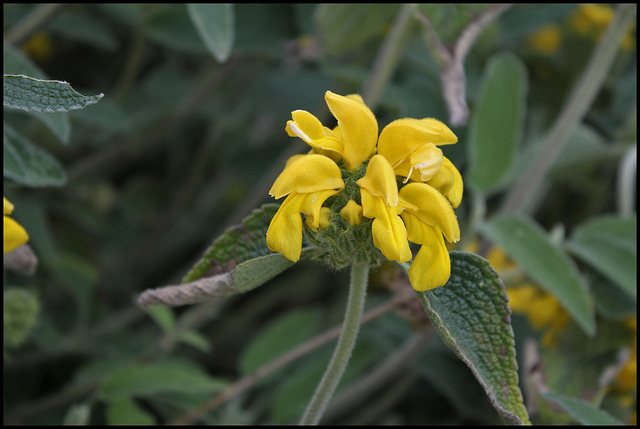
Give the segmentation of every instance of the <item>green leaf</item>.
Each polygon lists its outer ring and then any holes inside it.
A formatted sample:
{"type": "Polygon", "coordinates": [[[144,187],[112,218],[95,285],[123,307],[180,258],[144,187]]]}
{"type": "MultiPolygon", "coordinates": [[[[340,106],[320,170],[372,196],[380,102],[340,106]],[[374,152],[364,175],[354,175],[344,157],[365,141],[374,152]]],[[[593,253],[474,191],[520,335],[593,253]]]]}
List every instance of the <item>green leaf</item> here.
{"type": "Polygon", "coordinates": [[[531,279],[557,298],[562,305],[587,334],[591,335],[595,334],[595,313],[588,289],[573,260],[561,249],[551,242],[543,230],[529,218],[522,215],[508,215],[495,218],[482,227],[482,232],[497,245],[503,248],[506,253],[522,267],[531,279]]]}
{"type": "Polygon", "coordinates": [[[234,29],[234,4],[188,4],[187,9],[192,22],[205,45],[211,54],[221,63],[225,62],[230,56],[235,36],[234,29]]]}
{"type": "MultiPolygon", "coordinates": [[[[273,252],[267,247],[265,237],[270,223],[279,206],[275,204],[265,204],[244,220],[242,225],[229,228],[224,234],[216,239],[200,260],[185,277],[182,284],[145,291],[137,301],[143,305],[157,304],[172,305],[182,305],[202,302],[213,297],[223,297],[246,292],[263,284],[295,263],[278,253],[273,252]]],[[[304,240],[300,258],[305,259],[319,255],[321,251],[304,240]]]]}
{"type": "Polygon", "coordinates": [[[150,315],[155,321],[163,330],[165,332],[169,332],[174,327],[175,323],[175,316],[173,310],[165,306],[155,305],[151,306],[147,309],[150,315]]]}
{"type": "Polygon", "coordinates": [[[155,425],[157,420],[147,411],[138,406],[132,398],[128,397],[123,397],[110,402],[107,405],[106,416],[108,425],[155,425]]]}
{"type": "Polygon", "coordinates": [[[397,13],[399,5],[395,4],[320,4],[316,11],[316,22],[327,51],[333,54],[341,54],[353,50],[376,36],[382,37],[386,26],[391,23],[397,13]]]}
{"type": "Polygon", "coordinates": [[[570,251],[620,287],[635,300],[637,293],[637,281],[636,216],[624,218],[616,216],[607,216],[592,219],[578,226],[573,232],[571,239],[567,243],[567,247],[570,251]]]}
{"type": "Polygon", "coordinates": [[[584,425],[621,425],[625,424],[616,419],[608,413],[595,407],[587,402],[578,399],[567,397],[550,391],[542,394],[543,397],[559,405],[564,409],[577,421],[584,425]]]}
{"type": "Polygon", "coordinates": [[[68,83],[60,81],[38,79],[22,75],[17,75],[5,74],[3,77],[3,100],[4,106],[27,111],[50,112],[61,112],[83,108],[89,105],[97,103],[103,96],[103,94],[92,96],[84,96],[76,92],[68,83]]]}
{"type": "Polygon", "coordinates": [[[102,381],[98,390],[99,394],[104,400],[111,401],[131,396],[147,396],[167,392],[190,393],[216,392],[224,388],[228,383],[213,378],[191,362],[179,360],[165,360],[139,366],[135,366],[120,368],[116,370],[102,381]]]}
{"type": "Polygon", "coordinates": [[[48,153],[36,146],[18,133],[9,125],[5,122],[4,127],[3,156],[4,176],[24,185],[35,187],[48,186],[61,186],[65,184],[66,180],[66,175],[62,167],[55,158],[48,153]]]}
{"type": "Polygon", "coordinates": [[[471,118],[468,138],[471,163],[467,181],[473,188],[485,192],[496,188],[506,176],[512,166],[517,146],[522,136],[523,120],[525,116],[528,85],[526,69],[518,58],[510,54],[501,54],[493,57],[488,64],[480,91],[480,96],[471,118]]]}
{"type": "MultiPolygon", "coordinates": [[[[515,344],[510,319],[510,312],[507,295],[497,273],[485,259],[473,254],[461,252],[451,252],[451,275],[449,281],[443,286],[427,292],[417,292],[424,309],[446,344],[467,364],[485,391],[493,405],[505,422],[512,424],[528,423],[528,417],[518,383],[517,363],[515,357],[515,344]]],[[[400,264],[407,273],[410,264],[400,264]]]]}

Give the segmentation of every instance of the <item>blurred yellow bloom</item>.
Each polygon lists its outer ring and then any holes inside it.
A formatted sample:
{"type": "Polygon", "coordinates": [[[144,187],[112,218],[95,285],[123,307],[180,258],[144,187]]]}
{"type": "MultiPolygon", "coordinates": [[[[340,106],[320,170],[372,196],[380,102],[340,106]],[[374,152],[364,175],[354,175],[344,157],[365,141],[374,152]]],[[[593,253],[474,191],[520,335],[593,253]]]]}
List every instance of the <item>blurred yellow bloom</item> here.
{"type": "Polygon", "coordinates": [[[13,219],[8,216],[12,213],[14,206],[7,199],[3,197],[4,201],[4,205],[3,209],[4,213],[4,253],[8,253],[14,250],[28,241],[29,237],[24,228],[13,219]]]}
{"type": "MultiPolygon", "coordinates": [[[[347,202],[343,198],[335,210],[351,226],[359,228],[364,218],[372,219],[370,232],[373,244],[387,260],[409,262],[413,257],[408,241],[422,245],[409,270],[409,278],[414,289],[423,291],[444,285],[450,276],[450,259],[444,240],[455,243],[460,237],[459,225],[453,209],[460,204],[463,190],[462,176],[437,146],[456,143],[458,138],[446,125],[435,119],[401,119],[388,124],[378,138],[378,125],[375,117],[359,95],[340,96],[327,90],[325,101],[339,124],[333,130],[323,126],[317,118],[308,112],[300,110],[292,111],[292,120],[288,121],[286,131],[292,137],[297,136],[312,147],[311,153],[291,159],[269,193],[276,198],[289,195],[273,218],[267,236],[267,243],[270,249],[281,253],[292,261],[298,260],[301,249],[301,225],[300,212],[306,214],[308,227],[315,232],[330,227],[332,209],[322,206],[327,199],[349,186],[347,202]],[[344,164],[344,171],[337,165],[341,159],[344,164]]],[[[338,234],[346,237],[347,230],[343,229],[338,234]]]]}
{"type": "MultiPolygon", "coordinates": [[[[574,31],[582,36],[589,37],[593,40],[599,40],[602,36],[613,19],[614,15],[614,10],[610,5],[604,4],[581,4],[569,18],[569,24],[574,31]]],[[[635,45],[634,33],[635,25],[633,25],[628,30],[621,44],[622,48],[629,50],[633,49],[635,45]]]]}
{"type": "Polygon", "coordinates": [[[562,39],[561,31],[558,25],[553,24],[545,26],[539,29],[528,38],[529,45],[535,50],[543,54],[551,55],[559,51],[562,39]]]}
{"type": "MultiPolygon", "coordinates": [[[[546,346],[551,347],[555,345],[555,338],[565,327],[570,320],[569,315],[554,296],[542,290],[538,285],[527,283],[518,286],[505,288],[509,298],[509,305],[513,312],[526,315],[532,327],[537,330],[546,330],[541,342],[546,346]]],[[[494,246],[487,255],[487,258],[496,270],[504,272],[516,266],[514,262],[510,260],[501,248],[494,246]]]]}

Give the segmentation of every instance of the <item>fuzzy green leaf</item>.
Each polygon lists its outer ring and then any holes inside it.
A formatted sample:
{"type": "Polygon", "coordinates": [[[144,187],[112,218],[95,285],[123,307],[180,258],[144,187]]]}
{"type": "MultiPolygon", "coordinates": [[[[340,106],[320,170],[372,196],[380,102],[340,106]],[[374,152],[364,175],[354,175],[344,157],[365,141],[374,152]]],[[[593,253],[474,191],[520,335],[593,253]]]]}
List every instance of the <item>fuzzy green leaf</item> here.
{"type": "Polygon", "coordinates": [[[608,413],[595,407],[588,403],[578,399],[567,397],[550,391],[542,394],[543,397],[559,405],[564,409],[577,421],[584,425],[623,425],[623,423],[616,419],[608,413]]]}
{"type": "Polygon", "coordinates": [[[235,35],[234,18],[234,4],[188,4],[187,9],[190,17],[197,31],[208,50],[218,62],[223,63],[230,57],[235,35]]]}
{"type": "Polygon", "coordinates": [[[4,125],[3,158],[4,177],[8,178],[25,185],[34,187],[47,186],[62,186],[66,181],[66,175],[62,167],[54,157],[47,152],[32,143],[13,129],[13,128],[6,123],[4,125]]]}
{"type": "Polygon", "coordinates": [[[469,131],[469,145],[471,164],[468,180],[469,185],[481,191],[488,191],[498,186],[508,173],[513,163],[516,149],[522,134],[523,119],[525,115],[527,91],[528,87],[526,69],[518,58],[510,54],[501,54],[492,58],[486,70],[477,105],[471,119],[469,131]]]}
{"type": "MultiPolygon", "coordinates": [[[[485,259],[473,254],[462,252],[451,252],[451,275],[447,284],[429,291],[418,293],[424,309],[446,344],[467,364],[487,394],[492,404],[504,421],[510,424],[521,424],[529,422],[518,382],[517,363],[515,357],[515,344],[510,319],[511,310],[508,306],[508,298],[497,273],[485,259]]],[[[400,264],[407,273],[410,264],[400,264]]]]}
{"type": "Polygon", "coordinates": [[[595,335],[595,316],[594,307],[588,289],[575,264],[569,256],[549,239],[544,230],[526,216],[508,215],[495,218],[482,228],[482,232],[497,245],[503,248],[507,254],[521,266],[531,278],[535,282],[557,298],[562,305],[587,334],[595,335]]]}
{"type": "Polygon", "coordinates": [[[635,299],[637,295],[637,282],[636,217],[623,218],[615,216],[609,216],[589,220],[577,227],[573,232],[571,239],[567,244],[569,250],[619,286],[629,295],[635,299]]]}
{"type": "Polygon", "coordinates": [[[4,106],[27,111],[50,112],[63,112],[71,110],[81,109],[89,105],[97,103],[103,96],[103,94],[92,96],[85,96],[78,93],[66,82],[51,80],[43,80],[21,75],[17,75],[5,74],[3,78],[3,100],[4,106]]]}

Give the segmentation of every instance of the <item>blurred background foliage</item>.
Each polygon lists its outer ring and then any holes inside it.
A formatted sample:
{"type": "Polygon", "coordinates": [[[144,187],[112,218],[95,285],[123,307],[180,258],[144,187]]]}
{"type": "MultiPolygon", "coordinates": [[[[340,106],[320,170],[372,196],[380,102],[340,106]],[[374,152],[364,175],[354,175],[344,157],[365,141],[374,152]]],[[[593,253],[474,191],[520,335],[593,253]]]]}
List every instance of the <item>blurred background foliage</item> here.
{"type": "MultiPolygon", "coordinates": [[[[4,361],[5,423],[65,423],[151,424],[183,417],[268,362],[341,322],[348,283],[346,272],[332,272],[313,262],[302,262],[251,293],[195,306],[144,310],[135,305],[135,297],[145,289],[179,282],[215,237],[270,199],[267,192],[289,156],[308,150],[302,142],[288,137],[283,130],[292,110],[303,109],[330,120],[323,98],[326,89],[343,94],[363,92],[385,40],[389,37],[402,5],[237,4],[228,10],[233,39],[214,56],[202,40],[186,5],[158,4],[63,5],[4,4],[4,72],[67,81],[81,94],[106,94],[97,104],[73,112],[32,115],[5,109],[3,120],[51,157],[63,176],[36,184],[4,178],[4,195],[16,206],[13,215],[26,229],[39,264],[33,277],[5,270],[4,361]],[[39,13],[45,15],[34,29],[28,26],[39,13]]],[[[416,313],[398,291],[407,286],[394,267],[383,266],[371,278],[366,310],[380,312],[363,329],[335,403],[324,418],[326,423],[421,424],[493,424],[500,420],[468,368],[425,325],[421,308],[416,313]],[[406,340],[425,328],[427,341],[406,340]]],[[[593,11],[577,5],[517,5],[506,10],[479,35],[464,62],[471,122],[451,126],[460,142],[444,151],[465,177],[473,167],[468,143],[482,98],[482,84],[497,55],[514,66],[525,81],[526,107],[503,178],[482,189],[488,214],[498,209],[506,192],[539,148],[613,15],[613,7],[593,11]]],[[[554,327],[559,337],[550,340],[540,313],[514,307],[513,321],[525,399],[534,423],[569,422],[576,420],[540,397],[529,358],[542,364],[544,379],[556,392],[591,401],[623,421],[635,420],[635,301],[635,283],[631,294],[583,260],[578,263],[596,304],[598,334],[590,338],[572,321],[554,327]],[[607,370],[619,378],[606,380],[607,370]]],[[[532,217],[559,242],[583,222],[601,214],[633,215],[632,229],[621,231],[622,240],[635,240],[635,199],[620,209],[619,169],[632,149],[635,169],[636,113],[636,50],[633,24],[594,103],[556,161],[535,200],[532,217]]],[[[303,411],[329,359],[332,345],[327,343],[200,413],[198,422],[293,424],[303,411]]],[[[373,107],[381,127],[400,117],[450,119],[440,77],[440,62],[417,19],[404,36],[396,67],[373,107]]],[[[466,27],[491,5],[420,5],[443,45],[451,47],[466,27]]],[[[472,192],[467,190],[457,214],[464,231],[474,217],[472,192]]],[[[513,263],[488,257],[498,271],[513,263]]]]}

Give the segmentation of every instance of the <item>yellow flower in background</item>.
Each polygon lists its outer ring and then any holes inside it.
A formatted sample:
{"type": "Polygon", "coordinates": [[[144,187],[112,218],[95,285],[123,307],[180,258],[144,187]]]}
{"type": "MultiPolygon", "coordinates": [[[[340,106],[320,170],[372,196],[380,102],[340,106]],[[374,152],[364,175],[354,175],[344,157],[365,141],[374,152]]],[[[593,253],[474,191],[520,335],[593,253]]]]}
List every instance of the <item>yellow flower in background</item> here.
{"type": "MultiPolygon", "coordinates": [[[[554,296],[544,291],[537,285],[526,282],[518,286],[505,288],[509,298],[509,306],[513,312],[525,315],[534,329],[546,331],[542,339],[542,344],[551,347],[555,345],[555,339],[571,319],[569,315],[554,296]]],[[[495,246],[487,253],[487,258],[497,271],[505,272],[517,266],[512,262],[501,248],[495,246]]]]}
{"type": "Polygon", "coordinates": [[[559,25],[552,24],[543,27],[539,29],[530,36],[529,35],[528,41],[529,45],[535,50],[543,54],[550,55],[555,54],[559,50],[562,40],[562,35],[559,25]]]}
{"type": "Polygon", "coordinates": [[[24,228],[12,218],[8,216],[13,212],[14,206],[7,199],[3,197],[4,201],[4,206],[3,210],[4,212],[4,253],[8,253],[14,250],[28,241],[29,237],[24,228]]]}
{"type": "MultiPolygon", "coordinates": [[[[421,248],[409,270],[409,278],[415,290],[423,291],[444,285],[450,276],[450,259],[444,240],[455,243],[460,237],[459,225],[453,209],[460,204],[463,191],[462,176],[438,146],[456,143],[458,138],[446,125],[435,119],[401,119],[386,125],[378,139],[378,122],[359,95],[343,96],[327,91],[324,99],[339,124],[333,129],[326,128],[314,115],[302,110],[292,111],[292,120],[287,122],[286,131],[291,136],[300,138],[312,147],[310,154],[292,157],[269,193],[276,198],[289,195],[273,218],[267,234],[267,243],[270,249],[279,252],[292,261],[298,261],[301,252],[302,226],[301,213],[307,215],[306,222],[311,231],[338,234],[329,240],[331,246],[350,237],[362,241],[363,234],[349,235],[351,230],[368,229],[373,244],[385,258],[392,261],[407,262],[413,257],[408,241],[420,244],[421,248]],[[331,212],[338,214],[336,230],[331,230],[331,212]],[[322,206],[329,198],[341,193],[327,205],[339,204],[334,208],[322,206]]],[[[356,261],[361,256],[350,251],[361,249],[367,243],[349,243],[342,254],[356,261]]]]}
{"type": "MultiPolygon", "coordinates": [[[[577,33],[582,36],[588,37],[594,40],[599,40],[602,36],[613,19],[614,15],[614,10],[610,5],[604,4],[580,4],[568,19],[570,27],[577,33]]],[[[628,29],[620,47],[627,50],[632,50],[635,46],[635,40],[634,36],[635,24],[628,29]]]]}

